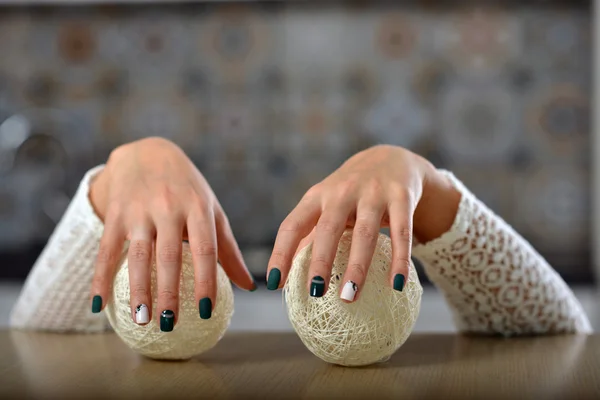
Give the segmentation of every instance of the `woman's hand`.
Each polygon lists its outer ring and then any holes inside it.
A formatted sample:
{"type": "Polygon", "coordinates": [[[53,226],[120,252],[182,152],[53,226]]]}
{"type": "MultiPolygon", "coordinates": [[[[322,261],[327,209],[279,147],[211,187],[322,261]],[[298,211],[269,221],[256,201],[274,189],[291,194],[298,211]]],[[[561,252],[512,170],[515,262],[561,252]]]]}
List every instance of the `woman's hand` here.
{"type": "Polygon", "coordinates": [[[157,138],[148,138],[122,146],[112,152],[105,168],[93,182],[90,193],[91,202],[105,226],[100,245],[92,287],[92,307],[94,312],[99,312],[105,305],[125,241],[130,240],[128,255],[132,317],[137,324],[147,324],[152,317],[151,280],[151,264],[154,253],[157,261],[157,276],[158,308],[161,312],[160,322],[161,330],[168,331],[172,330],[178,314],[180,273],[182,258],[182,241],[187,238],[192,253],[195,275],[195,293],[202,319],[210,318],[217,296],[217,258],[230,278],[239,287],[249,290],[255,289],[254,280],[245,265],[225,214],[210,187],[202,175],[179,147],[165,139],[157,138]]]}
{"type": "Polygon", "coordinates": [[[419,241],[429,241],[439,236],[450,228],[455,217],[460,199],[460,193],[425,159],[402,148],[390,146],[377,146],[354,155],[337,170],[324,180],[310,189],[281,225],[269,263],[267,287],[272,290],[282,287],[287,277],[293,258],[301,244],[313,243],[308,285],[311,296],[320,297],[326,292],[339,240],[347,227],[353,227],[351,252],[340,295],[343,300],[350,302],[356,300],[365,281],[381,227],[389,227],[392,241],[392,261],[390,283],[396,290],[403,290],[409,267],[413,232],[419,241]]]}

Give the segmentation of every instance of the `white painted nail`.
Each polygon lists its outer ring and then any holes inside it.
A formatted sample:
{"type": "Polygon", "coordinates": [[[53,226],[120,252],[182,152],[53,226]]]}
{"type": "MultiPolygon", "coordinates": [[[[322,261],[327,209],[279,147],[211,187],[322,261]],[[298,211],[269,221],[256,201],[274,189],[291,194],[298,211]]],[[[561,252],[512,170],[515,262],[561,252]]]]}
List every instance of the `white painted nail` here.
{"type": "Polygon", "coordinates": [[[341,299],[348,301],[353,301],[355,297],[355,295],[358,289],[357,285],[352,281],[347,281],[345,284],[341,293],[341,299]]]}
{"type": "Polygon", "coordinates": [[[145,324],[149,322],[149,315],[148,308],[145,304],[141,304],[136,307],[135,316],[137,325],[138,324],[145,324]]]}

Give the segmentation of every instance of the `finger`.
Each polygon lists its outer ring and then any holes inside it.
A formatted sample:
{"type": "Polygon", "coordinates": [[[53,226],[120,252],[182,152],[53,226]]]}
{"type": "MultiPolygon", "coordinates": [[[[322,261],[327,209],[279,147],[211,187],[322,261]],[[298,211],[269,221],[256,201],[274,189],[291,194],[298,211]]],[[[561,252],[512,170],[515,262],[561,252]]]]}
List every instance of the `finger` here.
{"type": "Polygon", "coordinates": [[[200,318],[207,319],[211,317],[213,308],[216,303],[217,289],[217,240],[214,216],[212,210],[205,210],[196,212],[190,214],[187,221],[187,229],[189,237],[189,246],[191,251],[194,268],[196,304],[198,304],[200,318]]]}
{"type": "Polygon", "coordinates": [[[381,221],[384,211],[384,206],[376,202],[365,201],[361,204],[359,201],[356,220],[353,232],[351,248],[348,266],[342,278],[343,285],[341,290],[340,297],[343,301],[351,302],[357,300],[361,289],[364,285],[377,243],[381,221]]]}
{"type": "Polygon", "coordinates": [[[315,227],[313,229],[309,235],[302,239],[298,245],[295,253],[293,257],[294,260],[297,255],[297,254],[307,246],[313,242],[314,238],[315,227]]]}
{"type": "Polygon", "coordinates": [[[123,247],[125,239],[125,234],[116,212],[109,211],[106,216],[104,232],[100,241],[99,247],[91,290],[92,298],[92,313],[99,313],[107,303],[115,273],[123,252],[123,247]]]}
{"type": "Polygon", "coordinates": [[[132,312],[132,318],[134,322],[140,325],[146,325],[152,318],[151,274],[152,260],[152,248],[154,232],[154,228],[149,220],[143,221],[134,222],[134,227],[131,231],[130,236],[131,240],[128,252],[128,266],[130,286],[130,304],[132,312]]]}
{"type": "Polygon", "coordinates": [[[167,220],[158,221],[157,226],[156,253],[157,269],[157,310],[160,310],[160,329],[164,332],[169,332],[173,330],[176,323],[179,305],[179,295],[180,277],[182,257],[182,240],[183,222],[178,219],[165,219],[167,220]]]}
{"type": "Polygon", "coordinates": [[[350,207],[338,205],[326,208],[319,219],[316,228],[312,251],[312,256],[308,276],[309,292],[312,297],[321,297],[327,292],[329,279],[333,263],[340,239],[346,228],[346,222],[350,211],[350,207]]]}
{"type": "Polygon", "coordinates": [[[243,259],[242,255],[226,215],[220,207],[214,210],[216,229],[216,237],[218,249],[218,259],[223,269],[234,284],[243,289],[252,291],[256,290],[256,284],[243,259]]]}
{"type": "Polygon", "coordinates": [[[392,252],[391,275],[392,287],[396,290],[401,291],[403,290],[408,278],[411,255],[412,237],[412,224],[414,208],[409,201],[397,201],[389,204],[390,232],[392,244],[392,252]]]}
{"type": "Polygon", "coordinates": [[[275,290],[281,287],[285,283],[290,270],[293,257],[301,240],[311,232],[318,220],[320,213],[320,205],[315,201],[302,200],[296,207],[286,218],[280,226],[276,238],[273,251],[268,264],[267,277],[267,288],[270,290],[275,290]]]}

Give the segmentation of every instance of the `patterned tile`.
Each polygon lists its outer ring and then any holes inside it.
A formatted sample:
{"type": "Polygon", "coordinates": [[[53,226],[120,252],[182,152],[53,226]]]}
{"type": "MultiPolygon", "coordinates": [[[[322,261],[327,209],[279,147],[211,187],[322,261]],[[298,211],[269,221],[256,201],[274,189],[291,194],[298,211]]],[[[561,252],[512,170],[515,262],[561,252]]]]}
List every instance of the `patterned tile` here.
{"type": "Polygon", "coordinates": [[[358,1],[346,4],[309,2],[133,6],[13,8],[0,11],[0,124],[13,114],[26,115],[40,139],[23,148],[22,156],[42,164],[29,172],[31,187],[18,195],[50,199],[45,204],[11,199],[6,188],[25,176],[21,168],[0,176],[0,217],[10,216],[11,224],[0,224],[0,245],[18,246],[40,236],[57,215],[63,196],[71,195],[85,169],[101,161],[119,144],[151,135],[167,136],[182,146],[208,178],[230,215],[241,244],[269,246],[280,223],[309,187],[324,178],[352,154],[376,143],[400,144],[432,160],[438,166],[454,170],[476,193],[543,250],[551,262],[571,259],[584,264],[590,250],[583,233],[589,228],[587,197],[590,135],[591,39],[592,24],[589,3],[495,6],[462,1],[443,4],[435,1],[403,3],[358,1]],[[46,186],[39,174],[56,163],[57,156],[66,180],[46,186]]]}
{"type": "Polygon", "coordinates": [[[578,254],[585,253],[589,239],[590,191],[588,180],[588,170],[561,164],[550,165],[544,164],[517,176],[514,181],[517,189],[515,193],[514,207],[518,216],[517,229],[533,241],[535,246],[542,252],[547,251],[578,254]]]}
{"type": "Polygon", "coordinates": [[[589,96],[576,86],[569,84],[557,84],[540,93],[538,101],[533,104],[527,117],[528,126],[534,136],[538,146],[547,151],[548,157],[554,158],[573,159],[581,158],[586,153],[590,140],[589,96]]]}
{"type": "Polygon", "coordinates": [[[488,163],[500,164],[506,161],[512,149],[517,143],[520,132],[520,110],[517,99],[512,92],[501,86],[488,83],[484,84],[463,84],[459,82],[450,87],[441,98],[439,116],[440,122],[439,140],[443,151],[456,161],[476,163],[488,163]]]}
{"type": "Polygon", "coordinates": [[[591,21],[591,14],[585,10],[544,9],[537,12],[529,12],[523,16],[523,25],[525,29],[524,44],[528,50],[525,56],[541,70],[548,74],[563,78],[577,71],[580,73],[589,70],[591,66],[591,58],[590,45],[592,40],[591,21]]]}
{"type": "Polygon", "coordinates": [[[423,137],[431,131],[431,123],[432,119],[430,110],[423,107],[406,91],[395,91],[384,93],[365,113],[364,123],[365,131],[373,137],[374,142],[379,143],[386,143],[409,148],[414,148],[418,141],[423,140],[423,137]]]}
{"type": "Polygon", "coordinates": [[[448,58],[455,66],[458,73],[465,75],[476,75],[489,76],[494,74],[506,64],[511,59],[519,56],[521,52],[521,24],[514,14],[494,8],[478,7],[451,14],[445,21],[441,21],[436,30],[436,43],[440,50],[446,53],[448,58]]]}

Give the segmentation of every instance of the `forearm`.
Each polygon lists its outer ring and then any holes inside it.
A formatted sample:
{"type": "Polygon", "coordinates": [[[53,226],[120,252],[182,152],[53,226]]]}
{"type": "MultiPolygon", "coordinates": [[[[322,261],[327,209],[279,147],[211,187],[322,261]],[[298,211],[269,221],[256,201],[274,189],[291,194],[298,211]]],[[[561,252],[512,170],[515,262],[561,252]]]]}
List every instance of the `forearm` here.
{"type": "Polygon", "coordinates": [[[420,227],[420,235],[426,239],[414,247],[413,255],[423,262],[428,277],[444,294],[454,314],[455,320],[461,331],[510,335],[541,333],[591,332],[589,321],[580,304],[570,289],[555,270],[516,232],[504,221],[473,196],[451,173],[440,172],[461,196],[457,204],[455,196],[446,207],[439,203],[425,211],[431,216],[429,222],[438,228],[443,225],[434,221],[438,214],[445,215],[444,224],[455,209],[452,225],[444,231],[420,227]]]}
{"type": "Polygon", "coordinates": [[[90,310],[89,293],[99,243],[103,230],[103,224],[94,212],[88,197],[90,181],[101,169],[94,169],[87,174],[68,208],[32,269],[16,304],[11,312],[11,326],[17,328],[59,331],[84,331],[89,332],[105,330],[107,325],[103,314],[92,314],[90,310]]]}
{"type": "Polygon", "coordinates": [[[433,165],[428,164],[428,169],[424,182],[422,196],[416,209],[413,217],[414,235],[418,242],[425,243],[440,237],[451,228],[455,220],[461,199],[461,194],[453,184],[450,178],[433,167],[433,165]]]}

